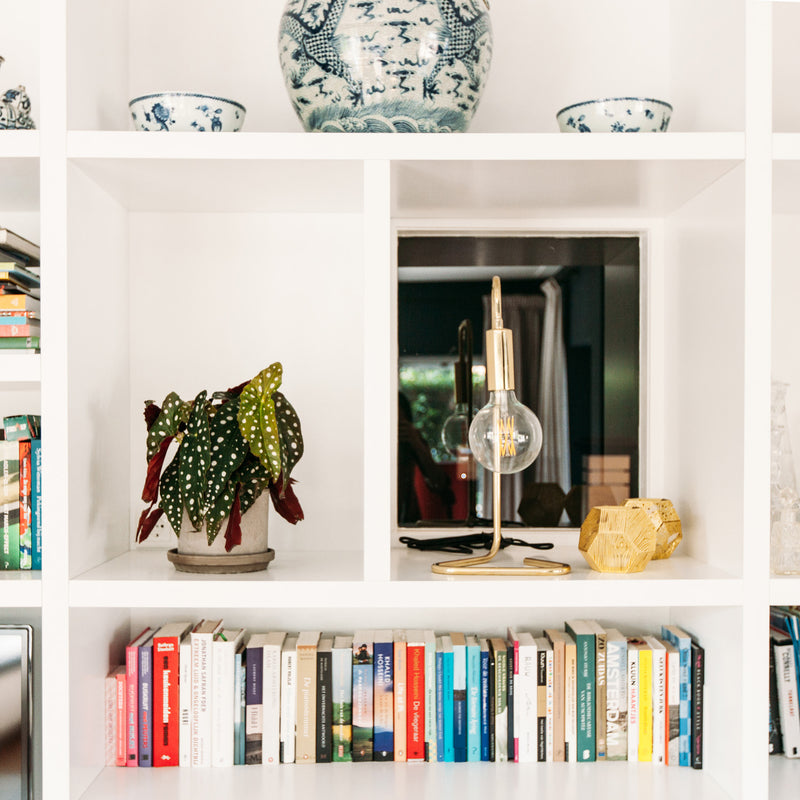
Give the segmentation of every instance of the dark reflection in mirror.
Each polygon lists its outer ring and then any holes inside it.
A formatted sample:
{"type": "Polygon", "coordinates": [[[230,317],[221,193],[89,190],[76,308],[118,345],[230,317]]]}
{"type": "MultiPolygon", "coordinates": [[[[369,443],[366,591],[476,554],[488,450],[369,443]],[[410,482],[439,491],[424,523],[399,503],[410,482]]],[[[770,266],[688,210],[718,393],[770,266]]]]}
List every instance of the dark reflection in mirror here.
{"type": "Polygon", "coordinates": [[[483,524],[491,512],[491,479],[453,435],[464,422],[466,389],[457,377],[471,371],[472,414],[486,402],[484,336],[488,323],[488,297],[493,273],[503,279],[503,313],[506,326],[513,330],[517,397],[540,417],[545,436],[542,452],[532,466],[503,483],[503,523],[537,527],[578,526],[591,506],[615,504],[639,493],[639,239],[634,237],[431,235],[398,238],[398,326],[400,407],[398,426],[398,521],[401,526],[483,524]],[[466,368],[465,333],[472,329],[471,365],[466,368]]]}

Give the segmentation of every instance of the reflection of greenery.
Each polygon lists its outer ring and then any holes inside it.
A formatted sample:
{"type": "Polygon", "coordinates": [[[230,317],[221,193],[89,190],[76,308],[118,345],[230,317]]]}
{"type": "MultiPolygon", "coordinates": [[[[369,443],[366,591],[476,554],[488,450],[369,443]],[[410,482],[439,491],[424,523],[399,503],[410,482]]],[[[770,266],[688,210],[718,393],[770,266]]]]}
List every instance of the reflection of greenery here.
{"type": "MultiPolygon", "coordinates": [[[[403,363],[399,371],[399,390],[406,395],[411,404],[414,423],[430,446],[434,459],[439,462],[452,459],[441,443],[441,433],[444,423],[455,407],[454,386],[454,372],[452,363],[443,363],[433,364],[428,361],[422,364],[403,363]]],[[[475,402],[480,402],[485,379],[484,368],[473,368],[473,389],[475,402]]]]}

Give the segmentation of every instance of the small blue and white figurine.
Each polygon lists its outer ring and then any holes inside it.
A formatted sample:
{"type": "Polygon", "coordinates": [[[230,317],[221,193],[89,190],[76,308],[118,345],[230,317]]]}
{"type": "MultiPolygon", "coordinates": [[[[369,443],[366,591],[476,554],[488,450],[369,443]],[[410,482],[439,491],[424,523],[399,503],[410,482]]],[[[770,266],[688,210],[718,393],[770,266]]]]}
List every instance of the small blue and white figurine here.
{"type": "Polygon", "coordinates": [[[290,99],[306,131],[397,132],[449,132],[466,130],[476,109],[489,71],[492,53],[492,33],[487,0],[288,0],[281,20],[279,38],[279,57],[290,99]]]}
{"type": "MultiPolygon", "coordinates": [[[[0,97],[0,130],[13,129],[35,129],[35,124],[31,116],[31,102],[24,86],[20,85],[14,89],[7,89],[0,97]]],[[[0,66],[5,60],[0,56],[0,66]]]]}

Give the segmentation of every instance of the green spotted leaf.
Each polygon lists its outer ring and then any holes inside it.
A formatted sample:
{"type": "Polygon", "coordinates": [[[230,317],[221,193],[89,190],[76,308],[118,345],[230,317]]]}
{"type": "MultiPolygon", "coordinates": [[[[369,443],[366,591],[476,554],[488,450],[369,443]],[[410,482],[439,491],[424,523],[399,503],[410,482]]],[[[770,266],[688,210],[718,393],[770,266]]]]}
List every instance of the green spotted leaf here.
{"type": "Polygon", "coordinates": [[[235,494],[235,486],[229,482],[209,508],[205,518],[208,545],[211,545],[219,532],[222,523],[225,517],[229,515],[235,494]]]}
{"type": "MultiPolygon", "coordinates": [[[[262,463],[251,453],[231,478],[231,485],[240,484],[240,509],[242,516],[250,508],[261,493],[266,489],[270,482],[270,475],[262,463]]],[[[231,491],[231,499],[233,496],[233,491],[231,491]]]]}
{"type": "Polygon", "coordinates": [[[176,535],[180,535],[183,516],[183,508],[180,490],[180,451],[172,460],[161,476],[159,506],[164,512],[176,535]]]}
{"type": "Polygon", "coordinates": [[[207,393],[204,389],[195,398],[181,447],[180,472],[180,487],[182,500],[193,526],[199,529],[203,522],[206,510],[204,502],[206,483],[206,475],[209,467],[211,451],[210,428],[206,402],[207,393]]]}
{"type": "Polygon", "coordinates": [[[158,450],[161,443],[167,436],[173,436],[178,433],[179,427],[181,421],[183,401],[175,392],[171,392],[165,399],[162,405],[161,412],[149,430],[147,438],[147,461],[149,462],[158,450]]]}
{"type": "Polygon", "coordinates": [[[238,421],[241,434],[248,443],[252,453],[258,457],[274,480],[281,474],[281,444],[274,403],[272,396],[281,384],[282,378],[282,364],[275,362],[257,375],[244,389],[241,394],[238,421]]]}
{"type": "Polygon", "coordinates": [[[304,447],[299,417],[293,407],[281,392],[277,391],[273,395],[277,423],[279,431],[283,486],[288,486],[291,471],[302,456],[304,447]]]}
{"type": "Polygon", "coordinates": [[[242,463],[249,451],[248,444],[241,435],[238,424],[239,398],[235,397],[220,406],[210,422],[210,462],[206,476],[205,507],[212,510],[217,499],[225,490],[231,476],[242,463]]]}

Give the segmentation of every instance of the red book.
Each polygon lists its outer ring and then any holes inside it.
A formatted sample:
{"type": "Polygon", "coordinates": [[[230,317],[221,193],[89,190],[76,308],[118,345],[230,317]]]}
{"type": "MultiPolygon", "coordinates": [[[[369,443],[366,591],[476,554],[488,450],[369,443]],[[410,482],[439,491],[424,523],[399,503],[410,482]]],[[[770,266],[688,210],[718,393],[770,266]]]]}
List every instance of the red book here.
{"type": "Polygon", "coordinates": [[[21,337],[36,336],[40,335],[40,326],[38,322],[37,323],[18,325],[11,324],[11,325],[0,323],[0,336],[7,337],[21,337]]]}
{"type": "Polygon", "coordinates": [[[407,740],[406,745],[408,761],[426,761],[425,745],[425,646],[422,631],[408,631],[407,651],[406,656],[407,680],[407,740]]]}
{"type": "Polygon", "coordinates": [[[126,766],[126,723],[127,715],[126,711],[127,689],[127,679],[125,671],[120,669],[114,673],[116,680],[116,709],[117,715],[116,738],[116,751],[115,766],[126,766]]]}
{"type": "Polygon", "coordinates": [[[181,640],[188,635],[192,627],[191,622],[177,622],[164,625],[153,635],[153,767],[178,766],[180,759],[179,751],[180,705],[179,685],[180,681],[180,648],[181,640]]]}
{"type": "Polygon", "coordinates": [[[126,646],[126,721],[123,727],[126,746],[126,762],[128,766],[134,767],[138,766],[138,697],[139,685],[138,662],[138,647],[150,638],[154,630],[148,627],[144,630],[126,646]]]}

